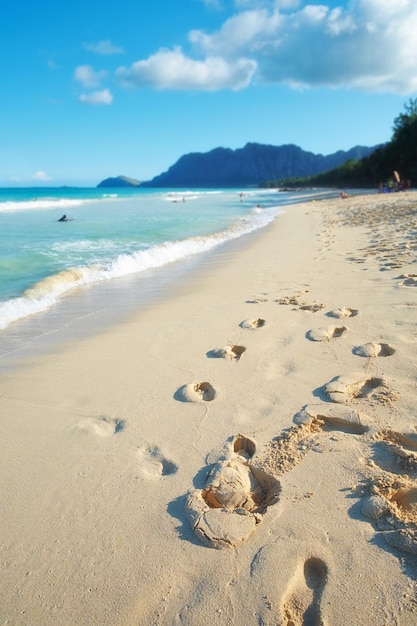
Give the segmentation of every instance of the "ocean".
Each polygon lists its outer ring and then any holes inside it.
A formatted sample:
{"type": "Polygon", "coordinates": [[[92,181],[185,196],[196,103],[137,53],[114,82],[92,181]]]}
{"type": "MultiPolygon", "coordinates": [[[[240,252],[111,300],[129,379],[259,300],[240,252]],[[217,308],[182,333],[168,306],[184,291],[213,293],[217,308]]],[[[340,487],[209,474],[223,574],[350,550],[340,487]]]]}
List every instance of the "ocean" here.
{"type": "Polygon", "coordinates": [[[41,338],[64,334],[68,337],[79,336],[129,313],[142,303],[150,301],[172,287],[172,283],[207,255],[271,223],[286,205],[306,199],[306,194],[259,189],[180,190],[127,188],[123,189],[18,188],[0,190],[0,358],[39,344],[41,338]],[[64,214],[69,218],[66,222],[57,221],[64,214]]]}

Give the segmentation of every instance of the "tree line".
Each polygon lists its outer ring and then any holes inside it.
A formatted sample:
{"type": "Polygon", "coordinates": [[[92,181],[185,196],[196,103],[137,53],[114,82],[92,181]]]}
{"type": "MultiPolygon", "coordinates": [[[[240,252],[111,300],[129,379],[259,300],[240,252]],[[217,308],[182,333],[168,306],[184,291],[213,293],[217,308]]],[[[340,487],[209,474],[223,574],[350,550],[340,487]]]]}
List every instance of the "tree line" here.
{"type": "Polygon", "coordinates": [[[389,142],[380,146],[370,155],[360,160],[350,160],[338,167],[314,176],[266,181],[261,187],[308,187],[312,186],[327,187],[339,187],[372,188],[380,186],[392,177],[394,171],[398,172],[402,181],[411,181],[412,186],[417,183],[417,99],[411,99],[404,106],[404,112],[399,114],[394,120],[392,137],[389,142]]]}

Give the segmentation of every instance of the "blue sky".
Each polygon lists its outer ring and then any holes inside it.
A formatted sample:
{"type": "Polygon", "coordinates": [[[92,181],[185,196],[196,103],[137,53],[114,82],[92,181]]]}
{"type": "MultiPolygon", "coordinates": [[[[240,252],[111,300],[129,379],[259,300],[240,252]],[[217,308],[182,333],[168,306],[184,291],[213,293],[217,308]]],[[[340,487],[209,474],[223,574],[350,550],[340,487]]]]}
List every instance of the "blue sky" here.
{"type": "Polygon", "coordinates": [[[72,2],[15,0],[3,6],[0,24],[1,63],[0,68],[0,186],[43,185],[95,185],[108,176],[126,175],[145,181],[167,170],[181,155],[191,152],[205,152],[219,146],[236,149],[251,141],[276,145],[292,143],[315,153],[327,154],[356,145],[373,145],[390,140],[394,118],[404,110],[404,104],[417,95],[417,3],[413,0],[335,0],[307,2],[303,0],[131,0],[76,0],[72,2]]]}

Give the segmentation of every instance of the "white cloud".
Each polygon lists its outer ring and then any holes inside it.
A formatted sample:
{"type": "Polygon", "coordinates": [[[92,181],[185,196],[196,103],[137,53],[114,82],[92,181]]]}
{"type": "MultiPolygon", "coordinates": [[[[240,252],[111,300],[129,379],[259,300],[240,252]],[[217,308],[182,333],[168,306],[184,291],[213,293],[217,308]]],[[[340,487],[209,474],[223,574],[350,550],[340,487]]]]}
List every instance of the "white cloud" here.
{"type": "Polygon", "coordinates": [[[252,54],[260,44],[274,36],[278,29],[282,17],[277,13],[271,15],[268,11],[263,9],[263,10],[243,12],[230,18],[224,23],[219,31],[213,35],[208,35],[200,31],[195,30],[189,33],[189,40],[201,50],[203,54],[216,54],[229,57],[241,54],[252,54]]]}
{"type": "Polygon", "coordinates": [[[213,91],[223,89],[238,90],[248,86],[256,69],[256,61],[244,58],[240,58],[229,62],[225,59],[218,56],[209,56],[202,60],[194,60],[184,55],[179,47],[172,50],[163,49],[145,60],[136,62],[129,68],[122,67],[118,69],[116,75],[121,84],[126,86],[145,87],[153,87],[160,90],[167,89],[213,91]]]}
{"type": "Polygon", "coordinates": [[[110,56],[124,53],[124,49],[120,47],[115,45],[108,39],[107,40],[103,40],[96,43],[85,43],[84,46],[87,50],[101,55],[110,56]]]}
{"type": "Polygon", "coordinates": [[[40,170],[36,172],[31,176],[32,179],[40,182],[44,182],[51,181],[52,179],[48,174],[43,171],[40,170]]]}
{"type": "Polygon", "coordinates": [[[101,83],[103,79],[107,76],[107,71],[104,70],[96,71],[89,65],[83,65],[76,68],[74,74],[74,78],[78,81],[83,84],[84,87],[91,88],[98,87],[101,83]]]}
{"type": "Polygon", "coordinates": [[[104,89],[104,90],[88,93],[84,93],[79,96],[79,101],[84,104],[95,105],[108,105],[112,104],[113,96],[109,89],[104,89]]]}
{"type": "Polygon", "coordinates": [[[400,0],[397,4],[386,0],[358,0],[346,9],[332,9],[311,5],[291,14],[287,14],[271,38],[264,37],[264,46],[257,58],[259,70],[257,80],[269,83],[284,83],[295,86],[313,87],[317,86],[336,87],[342,86],[368,91],[411,93],[417,89],[417,39],[414,34],[417,27],[417,6],[413,0],[400,0]]]}
{"type": "MultiPolygon", "coordinates": [[[[120,67],[115,74],[118,82],[125,86],[162,89],[212,91],[226,89],[237,90],[245,88],[255,82],[259,84],[281,84],[296,88],[326,87],[331,88],[343,87],[366,91],[410,94],[417,90],[417,3],[413,0],[340,0],[336,9],[334,0],[259,0],[234,0],[235,13],[226,19],[217,31],[191,30],[188,35],[191,50],[184,53],[182,48],[162,49],[126,67],[120,67]]],[[[95,71],[89,66],[79,66],[76,78],[87,86],[96,86],[104,74],[95,71]]],[[[215,0],[200,0],[210,7],[232,4],[215,0]]]]}

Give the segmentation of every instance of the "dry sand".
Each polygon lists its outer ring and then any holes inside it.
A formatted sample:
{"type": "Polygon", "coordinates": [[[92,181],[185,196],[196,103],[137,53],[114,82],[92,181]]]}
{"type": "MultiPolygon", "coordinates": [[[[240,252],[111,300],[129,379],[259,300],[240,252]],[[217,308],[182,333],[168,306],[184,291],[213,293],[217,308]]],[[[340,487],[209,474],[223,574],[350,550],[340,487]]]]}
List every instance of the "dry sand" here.
{"type": "Polygon", "coordinates": [[[52,354],[18,364],[0,379],[1,497],[1,570],[0,613],[2,624],[41,626],[222,625],[401,626],[417,624],[417,420],[416,416],[417,198],[416,192],[329,200],[288,207],[274,224],[202,271],[172,298],[140,312],[130,321],[88,339],[71,343],[52,354]]]}

